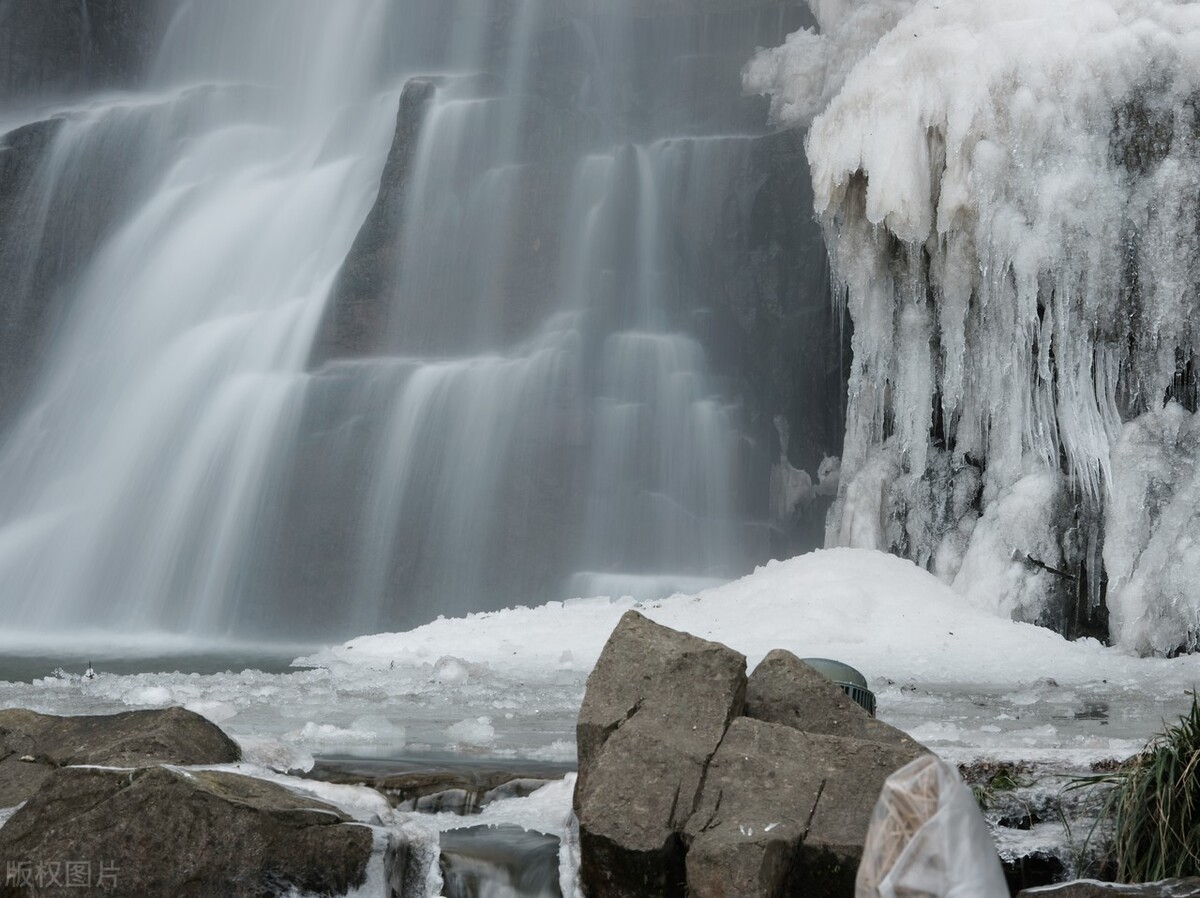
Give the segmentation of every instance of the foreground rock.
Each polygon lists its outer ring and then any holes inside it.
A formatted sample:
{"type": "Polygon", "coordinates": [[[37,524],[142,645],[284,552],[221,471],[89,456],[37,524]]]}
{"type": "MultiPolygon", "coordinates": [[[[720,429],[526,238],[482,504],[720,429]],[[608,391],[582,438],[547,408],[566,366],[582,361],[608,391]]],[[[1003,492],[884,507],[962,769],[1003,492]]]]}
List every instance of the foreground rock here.
{"type": "Polygon", "coordinates": [[[741,717],[732,724],[708,770],[700,806],[687,824],[687,879],[691,898],[769,898],[781,895],[830,896],[853,895],[856,874],[873,809],[884,779],[922,753],[920,747],[813,733],[741,717]]]}
{"type": "Polygon", "coordinates": [[[748,682],[744,715],[766,722],[780,724],[810,733],[842,736],[895,744],[920,750],[920,746],[905,733],[872,717],[839,687],[815,669],[790,652],[777,649],[767,654],[751,674],[748,682]]]}
{"type": "Polygon", "coordinates": [[[588,683],[578,725],[579,779],[574,802],[580,823],[581,881],[590,898],[648,898],[688,895],[692,898],[762,898],[798,894],[811,898],[850,896],[875,802],[886,777],[926,751],[903,733],[872,718],[825,677],[787,652],[773,651],[745,683],[743,657],[725,647],[670,630],[629,611],[615,629],[588,683]]]}
{"type": "Polygon", "coordinates": [[[632,611],[622,617],[589,678],[577,729],[579,771],[575,799],[580,831],[582,881],[590,897],[684,895],[684,852],[681,834],[694,809],[706,769],[729,724],[742,708],[746,686],[745,657],[729,648],[663,627],[632,611]]]}
{"type": "Polygon", "coordinates": [[[1118,884],[1087,880],[1082,880],[1056,885],[1024,890],[1018,893],[1017,898],[1200,898],[1200,878],[1191,877],[1184,879],[1170,879],[1153,883],[1135,884],[1118,884]]]}
{"type": "Polygon", "coordinates": [[[0,895],[73,896],[86,885],[140,898],[237,898],[288,893],[289,889],[322,895],[340,895],[363,882],[373,840],[371,831],[328,805],[297,796],[278,785],[230,773],[152,767],[120,771],[91,768],[69,768],[53,771],[39,791],[0,828],[0,864],[11,874],[0,895]]]}
{"type": "Polygon", "coordinates": [[[709,768],[700,804],[687,827],[687,879],[693,898],[716,898],[735,895],[750,898],[797,894],[816,897],[853,894],[855,877],[873,808],[887,776],[927,751],[903,732],[872,717],[833,682],[788,651],[771,651],[749,676],[744,717],[733,722],[709,768]]]}
{"type": "Polygon", "coordinates": [[[193,712],[176,707],[160,710],[141,710],[108,715],[58,717],[21,709],[0,709],[0,807],[11,807],[31,797],[55,769],[72,765],[100,765],[118,767],[139,767],[164,763],[184,765],[231,763],[240,759],[239,747],[214,724],[193,712]]]}

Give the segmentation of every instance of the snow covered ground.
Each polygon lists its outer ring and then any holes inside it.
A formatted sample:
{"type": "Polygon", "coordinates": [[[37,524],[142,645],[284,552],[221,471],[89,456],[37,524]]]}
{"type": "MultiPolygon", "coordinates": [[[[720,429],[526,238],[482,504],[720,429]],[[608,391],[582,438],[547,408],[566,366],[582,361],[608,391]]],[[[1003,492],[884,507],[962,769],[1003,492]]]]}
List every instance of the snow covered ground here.
{"type": "Polygon", "coordinates": [[[570,761],[574,756],[574,721],[588,673],[621,614],[633,607],[660,623],[728,644],[746,654],[751,668],[771,648],[845,661],[865,673],[879,699],[879,714],[954,762],[975,758],[1042,760],[1068,766],[1128,755],[1190,703],[1189,691],[1200,679],[1200,657],[1140,658],[1091,640],[1070,643],[1050,631],[993,616],[972,606],[937,579],[905,560],[870,550],[832,549],[769,564],[741,580],[705,591],[638,605],[630,599],[587,598],[436,621],[409,632],[365,636],[300,657],[295,672],[158,673],[107,674],[99,661],[95,680],[61,676],[0,684],[0,704],[56,713],[90,713],[181,704],[203,714],[243,741],[251,757],[280,766],[300,766],[309,754],[389,757],[435,752],[570,761]]]}
{"type": "MultiPolygon", "coordinates": [[[[907,561],[872,550],[834,548],[767,565],[741,580],[705,591],[638,605],[630,599],[587,598],[436,621],[411,632],[365,636],[303,656],[293,672],[162,673],[110,674],[99,661],[95,679],[64,675],[0,684],[0,704],[56,713],[94,713],[179,703],[212,719],[241,742],[247,759],[240,769],[261,775],[310,767],[314,755],[387,758],[431,756],[571,762],[574,758],[574,723],[587,676],[621,614],[633,607],[660,623],[729,644],[746,654],[751,668],[772,648],[845,661],[865,673],[879,699],[879,715],[952,761],[1035,762],[1043,771],[1086,770],[1096,761],[1126,757],[1190,704],[1189,690],[1200,680],[1200,657],[1143,658],[1090,641],[1068,642],[1050,631],[994,616],[971,605],[939,580],[907,561]]],[[[391,813],[374,792],[293,780],[379,828],[381,857],[388,830],[404,826],[434,851],[437,830],[504,820],[557,836],[569,835],[570,783],[558,784],[529,798],[501,801],[487,819],[444,816],[414,819],[391,813]]],[[[1027,848],[1062,842],[1062,833],[1001,833],[1027,848]]],[[[564,886],[572,881],[570,848],[562,856],[564,886]]]]}

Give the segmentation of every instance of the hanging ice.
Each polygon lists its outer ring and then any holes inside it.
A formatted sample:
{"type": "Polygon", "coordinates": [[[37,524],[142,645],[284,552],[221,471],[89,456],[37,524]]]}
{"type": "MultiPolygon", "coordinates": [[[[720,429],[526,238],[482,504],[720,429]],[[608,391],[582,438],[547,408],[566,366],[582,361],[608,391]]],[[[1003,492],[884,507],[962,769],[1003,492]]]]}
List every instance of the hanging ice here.
{"type": "Polygon", "coordinates": [[[812,4],[827,33],[792,35],[785,47],[761,52],[746,70],[747,89],[772,94],[774,114],[785,124],[800,124],[820,109],[807,136],[816,207],[855,331],[845,452],[839,497],[829,519],[827,544],[877,545],[923,562],[974,602],[1022,617],[1059,623],[1102,594],[1098,556],[1104,533],[1113,637],[1138,651],[1162,652],[1193,643],[1200,628],[1200,594],[1182,585],[1200,557],[1191,541],[1196,431],[1190,414],[1163,401],[1195,407],[1200,140],[1200,6],[1152,0],[1074,0],[1060,3],[921,0],[914,4],[876,1],[850,12],[837,3],[812,4]],[[893,21],[894,25],[864,56],[862,41],[893,21]]]}

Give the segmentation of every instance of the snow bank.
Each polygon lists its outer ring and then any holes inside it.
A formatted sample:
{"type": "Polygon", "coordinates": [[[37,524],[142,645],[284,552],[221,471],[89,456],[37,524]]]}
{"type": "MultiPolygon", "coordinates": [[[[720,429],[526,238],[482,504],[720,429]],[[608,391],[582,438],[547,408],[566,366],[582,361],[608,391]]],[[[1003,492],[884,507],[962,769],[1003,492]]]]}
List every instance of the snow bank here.
{"type": "MultiPolygon", "coordinates": [[[[384,668],[452,654],[494,675],[544,678],[560,667],[565,656],[584,673],[592,668],[621,615],[631,607],[664,625],[732,646],[746,655],[751,668],[770,650],[782,647],[802,657],[832,657],[855,666],[870,678],[1008,689],[1052,677],[1059,683],[1088,684],[1123,675],[1139,678],[1156,663],[1137,659],[1088,639],[1071,643],[1052,631],[974,608],[940,580],[908,561],[879,551],[837,548],[771,562],[745,578],[693,595],[680,595],[636,606],[631,600],[586,599],[439,620],[408,632],[365,636],[299,660],[338,672],[365,667],[384,668]]],[[[473,731],[485,724],[466,719],[456,731],[473,731]]],[[[1200,675],[1199,658],[1192,668],[1200,675]]]]}
{"type": "MultiPolygon", "coordinates": [[[[807,141],[815,195],[840,287],[856,328],[841,496],[831,519],[830,544],[874,545],[875,529],[848,525],[849,520],[895,522],[899,538],[885,547],[919,558],[945,557],[941,576],[968,591],[959,569],[979,515],[1017,493],[1022,479],[1065,477],[1047,497],[1038,556],[1020,540],[994,537],[990,565],[1014,587],[992,595],[993,608],[1042,613],[1051,593],[1043,569],[1004,568],[1013,552],[1095,576],[1101,509],[1114,485],[1114,451],[1124,423],[1161,408],[1165,395],[1191,376],[1200,282],[1200,119],[1200,5],[1157,0],[1012,0],[902,3],[832,4],[827,35],[793,34],[784,47],[760,53],[745,70],[747,88],[772,94],[775,117],[785,124],[802,124],[816,110],[807,141]],[[957,482],[935,468],[962,467],[965,460],[985,471],[981,495],[932,530],[921,482],[934,482],[933,496],[954,491],[957,482]],[[900,475],[879,490],[878,472],[889,465],[900,475]],[[867,53],[846,31],[868,41],[891,25],[867,53]],[[855,489],[859,476],[872,477],[874,486],[855,489]],[[1075,512],[1055,508],[1064,494],[1075,512]]],[[[1194,630],[1200,593],[1173,605],[1114,595],[1114,634],[1126,645],[1159,652],[1176,647],[1194,630]],[[1153,605],[1161,626],[1134,622],[1153,605]]],[[[1122,583],[1152,594],[1177,594],[1156,583],[1165,568],[1121,573],[1122,583]]],[[[1128,562],[1128,546],[1105,560],[1115,570],[1128,562]]],[[[1129,522],[1112,517],[1106,529],[1130,533],[1129,522]]]]}
{"type": "Polygon", "coordinates": [[[1004,759],[1078,765],[1129,755],[1191,703],[1188,690],[1200,681],[1200,654],[1176,658],[1144,658],[1088,640],[1077,642],[974,606],[944,583],[909,561],[877,551],[841,548],[771,563],[740,580],[701,592],[638,605],[630,599],[589,598],[436,621],[406,633],[364,636],[298,660],[317,667],[279,675],[249,670],[208,675],[156,673],[114,675],[99,665],[94,680],[54,676],[27,683],[0,683],[0,706],[25,707],[49,713],[103,713],[128,709],[131,695],[153,699],[159,687],[187,705],[219,709],[222,727],[242,743],[247,763],[283,772],[312,768],[314,754],[386,759],[450,752],[467,757],[521,758],[570,763],[574,757],[574,730],[587,676],[620,616],[631,607],[666,625],[729,644],[747,655],[751,666],[776,646],[806,657],[835,657],[863,671],[879,699],[879,714],[951,760],[1004,759]]]}

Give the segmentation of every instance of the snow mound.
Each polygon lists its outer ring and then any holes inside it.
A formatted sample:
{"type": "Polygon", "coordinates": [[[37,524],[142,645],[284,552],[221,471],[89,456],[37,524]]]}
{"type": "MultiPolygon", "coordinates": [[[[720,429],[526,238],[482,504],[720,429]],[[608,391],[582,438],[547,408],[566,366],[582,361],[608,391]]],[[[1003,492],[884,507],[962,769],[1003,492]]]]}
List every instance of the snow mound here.
{"type": "MultiPolygon", "coordinates": [[[[908,561],[879,551],[837,548],[768,563],[746,578],[690,596],[682,595],[636,606],[637,610],[661,624],[728,645],[746,654],[751,667],[773,648],[785,648],[803,657],[828,656],[850,663],[869,677],[980,685],[1015,684],[1053,677],[1059,682],[1092,682],[1135,660],[1089,639],[1071,643],[1052,631],[976,609],[940,580],[908,561]]],[[[439,658],[453,653],[463,664],[484,664],[495,674],[522,674],[542,680],[556,672],[558,655],[567,650],[584,670],[593,667],[613,627],[632,603],[589,600],[442,619],[408,632],[362,637],[301,660],[307,664],[387,667],[395,659],[439,658]],[[529,658],[540,658],[541,672],[531,669],[529,658]]],[[[493,720],[467,719],[454,724],[452,736],[463,741],[484,741],[493,720]]]]}

